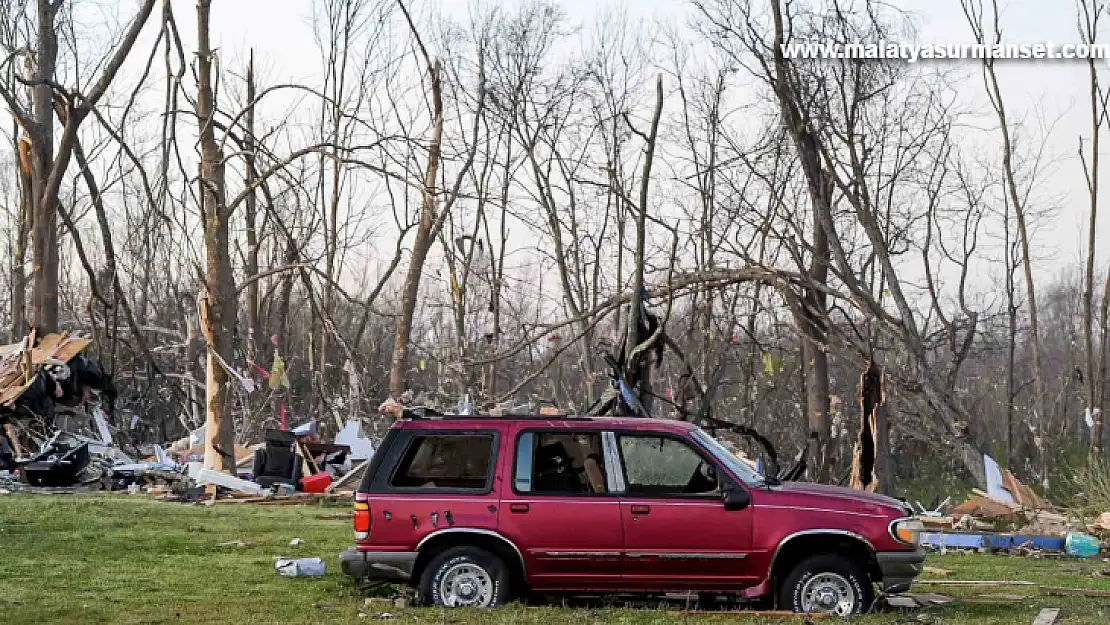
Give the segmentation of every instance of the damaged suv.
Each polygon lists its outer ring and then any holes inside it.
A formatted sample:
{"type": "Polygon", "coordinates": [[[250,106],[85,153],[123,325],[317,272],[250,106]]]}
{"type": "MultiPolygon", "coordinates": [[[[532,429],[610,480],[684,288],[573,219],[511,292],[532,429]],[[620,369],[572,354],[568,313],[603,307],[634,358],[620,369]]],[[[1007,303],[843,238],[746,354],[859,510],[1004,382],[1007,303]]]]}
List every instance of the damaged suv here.
{"type": "Polygon", "coordinates": [[[387,434],[356,493],[353,519],[356,545],[339,556],[344,573],[363,580],[404,582],[415,586],[424,602],[444,606],[493,607],[528,592],[581,594],[687,592],[726,594],[746,600],[768,600],[783,609],[849,615],[869,610],[878,583],[885,592],[904,592],[922,569],[921,526],[907,505],[888,497],[823,485],[775,482],[754,471],[703,430],[686,422],[635,418],[613,418],[441,416],[401,419],[387,434]]]}

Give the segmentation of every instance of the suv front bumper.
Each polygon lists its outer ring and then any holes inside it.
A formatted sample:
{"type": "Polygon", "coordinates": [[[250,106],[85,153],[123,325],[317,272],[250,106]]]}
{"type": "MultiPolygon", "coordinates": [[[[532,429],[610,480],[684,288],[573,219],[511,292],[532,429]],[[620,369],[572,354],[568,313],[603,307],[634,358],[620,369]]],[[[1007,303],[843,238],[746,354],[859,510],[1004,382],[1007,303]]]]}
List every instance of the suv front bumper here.
{"type": "Polygon", "coordinates": [[[881,576],[881,582],[884,592],[891,593],[896,593],[908,591],[913,580],[922,573],[926,554],[924,547],[918,547],[915,551],[901,552],[878,552],[876,556],[881,576]]]}
{"type": "Polygon", "coordinates": [[[394,581],[407,581],[411,579],[418,555],[416,552],[391,552],[359,551],[353,547],[340,554],[340,565],[344,573],[355,578],[394,581]]]}

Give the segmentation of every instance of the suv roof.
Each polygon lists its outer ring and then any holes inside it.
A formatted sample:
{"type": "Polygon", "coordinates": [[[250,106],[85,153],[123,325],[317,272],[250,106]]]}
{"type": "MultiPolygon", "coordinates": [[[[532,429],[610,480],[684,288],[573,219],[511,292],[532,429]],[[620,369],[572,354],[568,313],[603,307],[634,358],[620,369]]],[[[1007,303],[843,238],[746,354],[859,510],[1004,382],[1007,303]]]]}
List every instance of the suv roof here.
{"type": "Polygon", "coordinates": [[[585,427],[590,429],[617,428],[628,430],[642,430],[680,433],[695,429],[696,425],[689,422],[657,418],[590,416],[528,414],[511,414],[500,416],[477,414],[465,415],[433,413],[429,414],[422,414],[406,410],[404,416],[395,423],[393,427],[408,429],[445,429],[462,427],[496,427],[515,422],[542,423],[548,426],[576,428],[585,427]]]}

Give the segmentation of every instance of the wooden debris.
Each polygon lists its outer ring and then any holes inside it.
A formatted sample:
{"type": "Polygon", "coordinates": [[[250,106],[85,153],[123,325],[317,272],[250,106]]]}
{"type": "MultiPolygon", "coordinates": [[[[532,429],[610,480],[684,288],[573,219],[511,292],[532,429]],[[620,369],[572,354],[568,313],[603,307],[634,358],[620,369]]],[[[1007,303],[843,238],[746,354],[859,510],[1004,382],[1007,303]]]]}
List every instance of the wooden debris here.
{"type": "Polygon", "coordinates": [[[915,579],[913,585],[929,585],[962,586],[1037,586],[1036,582],[1016,580],[939,580],[915,579]]]}
{"type": "Polygon", "coordinates": [[[73,338],[66,332],[43,335],[38,346],[26,349],[35,340],[33,332],[20,342],[9,345],[0,346],[0,406],[9,407],[27,390],[38,370],[50,360],[67,362],[81,353],[92,341],[87,338],[73,338]]]}
{"type": "Polygon", "coordinates": [[[1017,515],[1018,510],[1008,505],[986,497],[984,492],[981,496],[979,492],[973,491],[973,496],[966,501],[953,508],[948,512],[955,517],[962,517],[966,515],[981,518],[997,518],[1017,515]]]}
{"type": "Polygon", "coordinates": [[[891,607],[895,608],[912,609],[920,607],[920,605],[914,597],[905,595],[896,595],[894,596],[889,596],[885,598],[886,603],[891,607]]]}
{"type": "Polygon", "coordinates": [[[325,489],[325,493],[340,492],[345,492],[356,487],[356,482],[362,478],[371,461],[368,459],[353,467],[352,470],[334,482],[325,489]]]}
{"type": "Polygon", "coordinates": [[[316,515],[316,520],[349,520],[353,518],[353,513],[337,513],[335,514],[324,514],[316,515]]]}
{"type": "Polygon", "coordinates": [[[1032,625],[1055,625],[1062,609],[1058,608],[1043,608],[1033,621],[1032,625]]]}
{"type": "Polygon", "coordinates": [[[1075,596],[1091,598],[1106,597],[1110,597],[1110,590],[1087,589],[1077,588],[1049,587],[1042,586],[1039,590],[1042,595],[1057,596],[1075,596]]]}
{"type": "Polygon", "coordinates": [[[254,543],[237,540],[218,544],[219,547],[224,547],[245,548],[250,547],[254,545],[254,543]]]}
{"type": "Polygon", "coordinates": [[[917,515],[915,518],[923,523],[928,528],[949,529],[953,527],[955,520],[952,516],[947,516],[939,517],[927,515],[917,515]]]}
{"type": "Polygon", "coordinates": [[[1089,529],[1096,533],[1110,533],[1110,512],[1103,512],[1094,522],[1089,525],[1089,529]]]}
{"type": "Polygon", "coordinates": [[[935,567],[925,566],[923,569],[923,573],[930,575],[933,575],[943,577],[949,576],[954,574],[954,571],[935,567]]]}
{"type": "MultiPolygon", "coordinates": [[[[799,614],[791,611],[777,610],[734,610],[724,611],[702,610],[685,610],[683,611],[668,611],[667,614],[671,616],[699,615],[704,616],[730,616],[764,618],[786,618],[795,619],[799,617],[799,614]]],[[[830,618],[834,615],[823,613],[811,613],[803,616],[812,620],[821,620],[830,618]]]]}
{"type": "Polygon", "coordinates": [[[1009,593],[989,593],[985,594],[978,594],[970,598],[964,600],[977,603],[1010,603],[1023,601],[1032,598],[1034,595],[1021,595],[1009,593]]]}

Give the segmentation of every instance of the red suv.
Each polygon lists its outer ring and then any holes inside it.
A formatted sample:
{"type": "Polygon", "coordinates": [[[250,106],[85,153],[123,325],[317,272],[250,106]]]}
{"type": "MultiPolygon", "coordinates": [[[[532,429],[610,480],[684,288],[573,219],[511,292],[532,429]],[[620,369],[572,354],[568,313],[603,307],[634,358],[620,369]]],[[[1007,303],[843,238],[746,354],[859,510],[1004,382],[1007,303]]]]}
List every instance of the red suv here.
{"type": "Polygon", "coordinates": [[[921,571],[925,555],[918,541],[922,527],[908,506],[892,498],[843,488],[793,482],[777,483],[754,471],[703,430],[685,422],[656,419],[454,416],[402,419],[393,426],[378,449],[357,492],[354,507],[355,546],[340,555],[343,572],[360,579],[406,582],[418,588],[422,600],[436,605],[493,607],[527,590],[545,593],[652,593],[678,591],[730,594],[746,599],[770,599],[788,610],[846,615],[868,611],[878,582],[886,592],[904,592],[921,571]]]}

